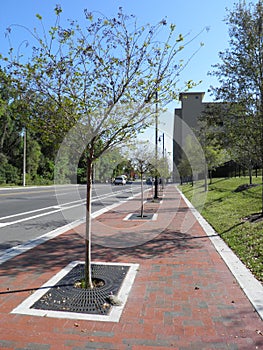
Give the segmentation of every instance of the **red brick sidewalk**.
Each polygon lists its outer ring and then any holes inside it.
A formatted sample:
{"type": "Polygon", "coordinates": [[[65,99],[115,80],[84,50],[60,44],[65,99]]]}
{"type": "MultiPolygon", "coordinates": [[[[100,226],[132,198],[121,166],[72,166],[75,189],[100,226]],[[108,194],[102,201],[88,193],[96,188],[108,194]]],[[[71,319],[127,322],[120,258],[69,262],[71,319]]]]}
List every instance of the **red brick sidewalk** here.
{"type": "Polygon", "coordinates": [[[32,293],[31,289],[38,288],[73,260],[84,260],[83,236],[80,232],[69,231],[0,265],[0,349],[56,350],[61,349],[78,350],[82,349],[155,350],[173,349],[188,350],[237,349],[242,350],[263,349],[263,323],[199,224],[194,218],[174,186],[167,186],[163,203],[146,204],[147,212],[158,212],[157,221],[140,222],[122,221],[128,214],[138,209],[140,204],[138,199],[132,200],[93,220],[94,243],[92,253],[93,261],[139,263],[140,266],[126,304],[119,322],[100,322],[32,316],[9,313],[32,293]]]}

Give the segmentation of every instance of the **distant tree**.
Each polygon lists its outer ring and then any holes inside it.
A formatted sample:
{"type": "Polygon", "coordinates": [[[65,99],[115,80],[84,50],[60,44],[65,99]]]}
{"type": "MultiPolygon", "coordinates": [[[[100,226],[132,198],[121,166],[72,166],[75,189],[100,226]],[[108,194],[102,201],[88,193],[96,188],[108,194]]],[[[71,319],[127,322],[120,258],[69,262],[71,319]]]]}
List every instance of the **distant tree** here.
{"type": "MultiPolygon", "coordinates": [[[[234,105],[234,110],[238,109],[238,113],[232,114],[230,121],[227,125],[231,126],[232,121],[240,142],[240,147],[244,147],[245,139],[249,144],[253,138],[256,144],[260,146],[260,153],[256,152],[259,156],[262,169],[263,139],[263,9],[262,0],[258,0],[256,4],[251,3],[247,4],[246,1],[240,1],[234,5],[233,11],[229,10],[226,22],[229,27],[229,48],[218,54],[222,62],[215,65],[212,74],[218,77],[220,86],[212,89],[217,100],[221,100],[234,105]],[[247,137],[248,133],[254,137],[247,137]]],[[[262,216],[263,214],[263,169],[262,171],[262,216]]],[[[234,129],[230,128],[229,137],[235,137],[234,129]]]]}
{"type": "MultiPolygon", "coordinates": [[[[125,174],[129,174],[129,169],[127,169],[128,165],[128,160],[123,156],[118,148],[117,148],[106,151],[94,162],[93,167],[93,182],[111,182],[112,179],[119,175],[125,174]]],[[[86,183],[86,159],[85,154],[81,159],[79,165],[79,182],[86,183]]]]}
{"type": "Polygon", "coordinates": [[[229,136],[229,152],[232,159],[245,168],[248,169],[249,177],[249,181],[252,185],[252,171],[255,167],[260,165],[262,160],[261,147],[261,142],[260,144],[261,136],[261,122],[259,117],[257,117],[249,111],[246,113],[245,109],[239,110],[236,105],[233,112],[229,112],[229,117],[224,124],[224,129],[229,136]]]}
{"type": "Polygon", "coordinates": [[[158,161],[158,171],[159,175],[162,180],[163,185],[165,184],[166,180],[170,177],[169,162],[167,156],[164,154],[158,161]]]}
{"type": "MultiPolygon", "coordinates": [[[[203,150],[205,158],[204,169],[205,191],[208,191],[208,183],[207,179],[209,175],[211,185],[212,181],[212,171],[214,170],[228,160],[229,160],[229,155],[222,141],[222,127],[217,125],[221,125],[218,121],[218,117],[216,118],[217,122],[215,124],[215,116],[214,118],[214,122],[211,122],[211,118],[209,118],[211,115],[211,106],[208,114],[208,110],[202,114],[199,118],[198,123],[198,129],[196,133],[198,140],[203,150]],[[220,130],[219,134],[216,133],[220,130]]],[[[222,114],[222,105],[219,105],[219,110],[220,110],[222,114]]],[[[218,109],[218,108],[213,108],[214,111],[218,109]]],[[[219,114],[219,118],[223,115],[219,114]]]]}
{"type": "Polygon", "coordinates": [[[27,155],[28,153],[27,162],[27,174],[28,172],[30,182],[33,183],[36,181],[38,174],[38,169],[40,161],[41,155],[41,147],[37,141],[32,138],[28,137],[27,138],[27,155]]]}
{"type": "Polygon", "coordinates": [[[147,174],[152,173],[153,169],[156,168],[155,156],[152,151],[147,148],[146,145],[140,145],[135,149],[134,153],[132,156],[131,162],[135,171],[140,175],[141,189],[141,204],[140,217],[143,218],[144,214],[144,192],[143,179],[147,174]]]}
{"type": "MultiPolygon", "coordinates": [[[[44,126],[43,131],[48,138],[59,138],[69,130],[62,147],[73,153],[68,157],[73,168],[73,161],[85,153],[86,161],[87,195],[85,249],[85,287],[93,288],[91,273],[91,198],[93,163],[106,151],[128,140],[146,128],[152,121],[148,118],[153,116],[155,103],[159,103],[160,108],[175,98],[178,91],[178,77],[185,65],[177,56],[192,39],[183,44],[184,37],[175,33],[175,24],[168,25],[165,18],[155,25],[138,26],[136,18],[124,14],[121,7],[116,17],[108,18],[103,16],[97,17],[85,10],[87,25],[81,25],[76,21],[69,21],[68,26],[61,26],[61,7],[57,5],[55,9],[56,18],[55,23],[48,31],[44,29],[42,34],[28,29],[35,41],[32,47],[32,57],[27,60],[20,53],[16,55],[12,47],[10,51],[11,69],[18,89],[23,95],[23,99],[40,111],[44,126]],[[159,41],[158,37],[162,29],[167,32],[159,41]],[[158,90],[158,101],[155,97],[158,90]]],[[[193,81],[188,81],[187,88],[193,87],[193,81]]],[[[9,37],[14,27],[10,27],[8,31],[9,37]]],[[[41,15],[36,15],[43,26],[41,15]]],[[[63,170],[63,166],[59,166],[58,173],[63,170]]],[[[62,156],[63,152],[61,148],[58,156],[62,156]]]]}
{"type": "Polygon", "coordinates": [[[19,99],[19,94],[14,87],[10,75],[4,70],[0,68],[0,149],[1,171],[2,182],[17,183],[21,182],[22,162],[21,133],[23,126],[23,122],[20,116],[21,106],[21,102],[19,99]]]}
{"type": "Polygon", "coordinates": [[[205,109],[199,119],[200,124],[201,124],[199,136],[204,139],[204,135],[206,135],[207,140],[206,142],[208,146],[213,145],[218,151],[222,150],[221,155],[225,157],[225,161],[232,159],[237,163],[248,169],[250,181],[252,185],[252,171],[254,167],[259,165],[261,161],[261,152],[260,135],[261,131],[260,126],[260,118],[255,118],[249,110],[245,110],[244,106],[240,105],[237,103],[215,103],[205,109]]]}
{"type": "Polygon", "coordinates": [[[188,182],[191,181],[193,185],[193,178],[192,169],[189,161],[184,152],[182,154],[181,158],[177,167],[180,178],[181,186],[184,182],[188,182]]]}
{"type": "Polygon", "coordinates": [[[191,177],[192,185],[199,175],[203,176],[207,169],[206,161],[204,155],[202,147],[197,138],[194,134],[188,134],[185,139],[183,150],[183,155],[181,161],[179,165],[179,172],[180,176],[186,176],[191,177]]]}
{"type": "MultiPolygon", "coordinates": [[[[208,146],[207,146],[204,153],[205,153],[206,160],[210,184],[212,184],[212,174],[214,170],[218,167],[223,164],[229,160],[229,154],[223,149],[219,147],[212,144],[208,146]]],[[[208,189],[206,186],[206,190],[208,189]]]]}
{"type": "MultiPolygon", "coordinates": [[[[1,175],[1,182],[11,182],[19,185],[22,181],[23,157],[23,130],[27,129],[27,140],[26,144],[27,152],[26,162],[27,180],[31,183],[43,183],[53,180],[54,166],[55,157],[59,147],[58,146],[64,138],[58,135],[52,139],[51,135],[47,136],[43,131],[46,127],[47,121],[47,117],[43,118],[48,108],[41,108],[35,109],[32,104],[28,104],[21,96],[21,92],[17,89],[7,68],[3,69],[0,68],[0,133],[1,175]]],[[[38,99],[40,103],[40,97],[38,99]]]]}

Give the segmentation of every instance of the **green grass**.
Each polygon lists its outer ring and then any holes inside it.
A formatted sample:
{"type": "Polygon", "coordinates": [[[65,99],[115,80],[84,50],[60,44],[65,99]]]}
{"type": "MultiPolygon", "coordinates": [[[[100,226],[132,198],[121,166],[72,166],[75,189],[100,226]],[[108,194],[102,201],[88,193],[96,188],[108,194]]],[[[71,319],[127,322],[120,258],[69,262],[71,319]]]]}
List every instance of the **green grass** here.
{"type": "Polygon", "coordinates": [[[237,187],[248,182],[248,177],[240,177],[242,178],[214,179],[212,184],[209,186],[209,190],[205,195],[204,190],[203,182],[197,182],[193,187],[189,184],[179,187],[185,195],[201,213],[204,217],[221,237],[251,271],[257,279],[263,282],[263,221],[251,223],[243,219],[252,214],[261,212],[261,178],[253,177],[253,183],[260,185],[240,192],[233,192],[237,187]]]}

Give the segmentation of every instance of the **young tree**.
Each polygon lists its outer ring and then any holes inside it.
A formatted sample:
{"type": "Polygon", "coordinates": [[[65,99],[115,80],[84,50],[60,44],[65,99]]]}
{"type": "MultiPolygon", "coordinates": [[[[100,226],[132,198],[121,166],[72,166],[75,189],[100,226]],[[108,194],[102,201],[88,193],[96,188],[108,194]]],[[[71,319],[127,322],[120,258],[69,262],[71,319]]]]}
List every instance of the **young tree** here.
{"type": "Polygon", "coordinates": [[[191,181],[193,186],[193,182],[192,169],[190,163],[185,154],[183,153],[180,160],[177,168],[180,176],[180,182],[182,186],[184,182],[188,182],[191,178],[191,181]]]}
{"type": "Polygon", "coordinates": [[[205,174],[207,171],[206,159],[205,159],[202,146],[194,134],[190,134],[186,136],[185,142],[183,150],[186,157],[191,170],[192,180],[192,185],[194,180],[199,178],[198,177],[201,175],[205,177],[206,176],[205,174]],[[202,154],[201,152],[202,149],[202,154]]]}
{"type": "MultiPolygon", "coordinates": [[[[218,54],[222,62],[215,65],[212,74],[218,77],[220,86],[212,89],[215,94],[217,100],[223,100],[224,102],[231,103],[239,109],[243,109],[243,127],[241,121],[240,113],[238,113],[239,119],[234,115],[232,119],[235,123],[237,118],[240,122],[235,125],[239,130],[239,138],[242,143],[243,140],[240,134],[249,132],[260,147],[259,157],[262,169],[262,216],[263,214],[263,167],[262,163],[263,145],[263,9],[262,0],[258,0],[256,4],[248,3],[241,1],[235,4],[232,11],[228,10],[228,14],[226,22],[229,27],[229,48],[218,54]]],[[[250,136],[247,143],[250,143],[252,139],[250,136]]],[[[234,133],[228,135],[234,137],[234,133]]],[[[244,143],[239,146],[243,147],[244,143]]]]}
{"type": "MultiPolygon", "coordinates": [[[[199,142],[202,147],[205,157],[206,161],[204,164],[204,169],[205,191],[208,191],[208,183],[207,179],[209,175],[210,181],[210,185],[212,182],[212,172],[217,167],[222,164],[228,160],[228,154],[222,143],[222,130],[220,125],[220,133],[221,137],[216,133],[219,129],[216,124],[213,123],[209,117],[211,112],[211,107],[213,111],[213,106],[212,104],[208,114],[208,110],[202,114],[199,118],[198,125],[198,129],[196,132],[197,137],[199,142]]],[[[219,105],[219,109],[223,112],[222,105],[219,105]]],[[[221,114],[218,115],[221,116],[221,114]]]]}
{"type": "Polygon", "coordinates": [[[144,193],[143,178],[147,173],[151,173],[156,166],[155,167],[156,160],[155,162],[155,157],[152,151],[149,150],[146,146],[147,145],[140,145],[134,152],[133,156],[132,157],[131,162],[134,168],[134,170],[140,174],[141,190],[141,204],[140,217],[143,218],[144,214],[144,193]]]}
{"type": "Polygon", "coordinates": [[[213,145],[219,150],[222,150],[221,155],[226,157],[222,157],[222,161],[230,160],[229,157],[240,165],[249,170],[250,184],[252,184],[252,169],[260,164],[261,160],[260,130],[260,118],[255,118],[249,110],[245,110],[245,107],[237,103],[215,103],[206,108],[199,119],[200,127],[199,134],[199,138],[206,140],[206,146],[213,145]]]}
{"type": "MultiPolygon", "coordinates": [[[[92,167],[94,162],[106,151],[128,140],[146,128],[154,111],[153,106],[157,101],[161,107],[176,97],[178,77],[185,66],[177,56],[187,44],[183,45],[184,37],[175,33],[175,24],[168,25],[165,18],[155,25],[138,26],[135,16],[126,16],[120,8],[115,18],[97,17],[85,10],[84,13],[87,24],[83,26],[76,21],[69,21],[68,26],[61,26],[61,6],[55,6],[56,20],[54,26],[40,34],[35,30],[30,32],[35,40],[32,56],[28,61],[20,55],[14,55],[14,50],[10,50],[11,58],[11,68],[17,83],[17,87],[27,101],[34,105],[34,110],[46,111],[41,118],[47,117],[44,131],[48,137],[61,137],[65,131],[69,131],[61,146],[73,153],[68,158],[72,163],[85,152],[87,171],[87,188],[85,254],[85,286],[92,289],[91,268],[91,207],[92,167]],[[166,34],[159,40],[157,39],[163,29],[166,34]],[[158,101],[154,99],[158,90],[158,101]]],[[[36,16],[42,22],[41,15],[36,16]]],[[[11,27],[7,29],[10,35],[11,27]]],[[[191,87],[191,80],[187,85],[191,87]]]]}

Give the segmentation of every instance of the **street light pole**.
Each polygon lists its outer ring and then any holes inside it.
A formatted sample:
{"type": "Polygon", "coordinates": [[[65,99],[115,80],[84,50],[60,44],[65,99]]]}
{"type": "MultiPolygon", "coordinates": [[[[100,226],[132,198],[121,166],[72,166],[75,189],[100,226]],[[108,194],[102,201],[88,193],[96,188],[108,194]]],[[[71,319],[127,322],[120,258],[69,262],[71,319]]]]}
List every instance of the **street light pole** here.
{"type": "Polygon", "coordinates": [[[162,137],[162,157],[164,158],[165,157],[165,153],[164,140],[164,134],[163,132],[162,136],[159,137],[159,143],[161,140],[162,137]]]}
{"type": "Polygon", "coordinates": [[[155,160],[156,164],[155,165],[155,184],[154,199],[158,199],[158,177],[157,173],[158,155],[158,93],[156,90],[156,96],[155,94],[156,102],[155,108],[156,106],[155,115],[155,160]]]}
{"type": "Polygon", "coordinates": [[[26,130],[24,127],[23,132],[23,186],[27,185],[26,184],[26,130]]]}
{"type": "MultiPolygon", "coordinates": [[[[261,165],[261,187],[262,185],[261,194],[261,216],[263,216],[263,87],[262,76],[261,74],[260,87],[260,105],[259,109],[260,115],[261,137],[261,165]]],[[[263,25],[262,10],[262,1],[258,1],[257,8],[259,17],[258,20],[258,26],[259,46],[259,52],[262,52],[263,41],[262,40],[263,25]]]]}
{"type": "MultiPolygon", "coordinates": [[[[164,132],[159,138],[159,142],[161,142],[161,137],[162,139],[162,154],[163,162],[165,158],[165,153],[164,138],[164,132]]],[[[161,177],[162,189],[164,189],[164,177],[161,177]]],[[[164,162],[163,164],[164,167],[164,162]]]]}

